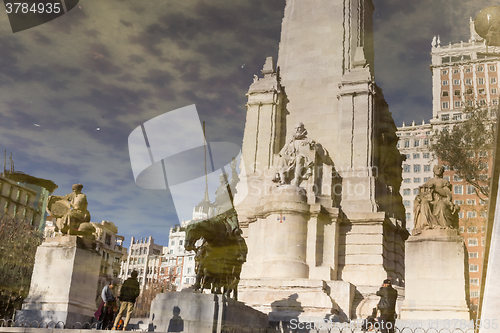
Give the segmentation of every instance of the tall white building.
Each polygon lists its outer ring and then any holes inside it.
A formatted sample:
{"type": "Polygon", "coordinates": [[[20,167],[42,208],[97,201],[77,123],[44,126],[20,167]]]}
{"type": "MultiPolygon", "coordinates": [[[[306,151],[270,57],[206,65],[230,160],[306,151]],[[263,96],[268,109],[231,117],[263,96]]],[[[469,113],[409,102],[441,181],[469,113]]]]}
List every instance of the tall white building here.
{"type": "Polygon", "coordinates": [[[418,191],[419,186],[424,183],[433,176],[432,167],[437,164],[437,160],[431,155],[430,149],[430,137],[433,130],[431,124],[423,122],[418,126],[413,122],[411,126],[403,126],[398,128],[397,135],[399,139],[397,146],[399,150],[406,158],[403,164],[403,182],[400,189],[400,193],[402,197],[406,215],[406,227],[410,232],[414,225],[413,200],[418,191]]]}
{"type": "Polygon", "coordinates": [[[158,276],[159,261],[151,260],[151,257],[157,256],[159,257],[162,253],[163,246],[154,243],[154,239],[151,235],[150,237],[138,239],[132,236],[129,250],[128,257],[121,270],[120,277],[122,280],[126,280],[135,269],[138,273],[138,280],[142,289],[147,282],[153,282],[158,276]]]}

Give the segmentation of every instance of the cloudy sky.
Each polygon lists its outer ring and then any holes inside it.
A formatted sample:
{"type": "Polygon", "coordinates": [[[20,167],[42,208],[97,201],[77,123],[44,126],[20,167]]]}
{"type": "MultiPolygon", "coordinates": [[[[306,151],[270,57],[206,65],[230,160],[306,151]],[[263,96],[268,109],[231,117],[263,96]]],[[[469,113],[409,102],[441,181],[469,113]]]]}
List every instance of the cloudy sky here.
{"type": "MultiPolygon", "coordinates": [[[[168,190],[141,189],[135,184],[129,156],[128,139],[131,132],[142,124],[169,111],[195,104],[201,121],[206,123],[207,139],[212,142],[228,142],[240,146],[244,129],[246,93],[254,74],[258,75],[267,55],[276,57],[285,0],[105,0],[81,0],[76,8],[51,22],[13,34],[6,13],[0,12],[0,149],[13,154],[16,170],[53,180],[59,187],[54,194],[63,195],[70,192],[72,184],[81,182],[87,195],[93,222],[113,221],[125,237],[127,246],[131,236],[145,237],[153,235],[157,244],[167,245],[169,227],[190,216],[192,204],[201,200],[204,193],[190,193],[188,188],[173,190],[175,199],[168,190]]],[[[483,0],[374,0],[375,73],[377,82],[382,88],[396,123],[427,120],[431,117],[431,100],[430,43],[434,35],[440,35],[442,44],[469,40],[469,17],[473,17],[492,2],[483,0]]]]}

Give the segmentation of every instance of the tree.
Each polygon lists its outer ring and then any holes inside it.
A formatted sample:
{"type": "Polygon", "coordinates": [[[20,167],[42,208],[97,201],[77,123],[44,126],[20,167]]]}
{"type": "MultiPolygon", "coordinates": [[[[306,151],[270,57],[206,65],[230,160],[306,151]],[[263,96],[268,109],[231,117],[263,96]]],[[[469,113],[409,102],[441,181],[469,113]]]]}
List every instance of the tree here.
{"type": "Polygon", "coordinates": [[[16,309],[20,309],[24,298],[28,295],[35,259],[36,250],[42,241],[42,237],[40,233],[32,228],[26,221],[22,221],[6,213],[0,216],[0,318],[8,317],[12,317],[16,309]]]}
{"type": "Polygon", "coordinates": [[[474,186],[476,194],[482,199],[487,199],[489,196],[489,190],[488,186],[490,179],[490,174],[488,171],[488,160],[490,162],[493,149],[495,127],[493,118],[495,117],[497,112],[496,107],[490,108],[480,105],[473,107],[469,107],[465,108],[466,119],[448,127],[436,130],[433,132],[431,149],[435,156],[449,166],[454,168],[456,174],[469,184],[474,186]]]}

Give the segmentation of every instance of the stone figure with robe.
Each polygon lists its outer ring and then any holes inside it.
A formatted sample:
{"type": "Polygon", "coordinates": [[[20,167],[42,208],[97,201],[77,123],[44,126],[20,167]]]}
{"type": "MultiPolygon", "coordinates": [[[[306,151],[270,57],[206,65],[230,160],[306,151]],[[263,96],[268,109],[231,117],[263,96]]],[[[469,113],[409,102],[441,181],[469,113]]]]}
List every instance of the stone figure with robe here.
{"type": "Polygon", "coordinates": [[[435,176],[426,182],[419,188],[419,192],[415,199],[414,206],[415,226],[414,224],[413,235],[420,235],[424,229],[454,229],[458,228],[458,212],[460,207],[454,204],[452,200],[451,183],[447,180],[443,178],[444,166],[436,165],[433,170],[435,176]]]}
{"type": "Polygon", "coordinates": [[[64,196],[50,196],[48,201],[47,210],[51,216],[57,217],[56,224],[57,229],[64,234],[68,233],[72,230],[79,230],[82,223],[90,222],[91,217],[89,212],[87,209],[88,204],[86,195],[82,193],[83,184],[74,184],[72,187],[72,192],[64,196]]]}
{"type": "Polygon", "coordinates": [[[308,133],[303,123],[299,122],[295,127],[295,132],[288,142],[284,146],[279,153],[276,165],[276,174],[273,180],[275,182],[279,185],[288,185],[299,186],[302,180],[308,179],[312,174],[312,169],[314,165],[314,153],[312,159],[310,152],[316,148],[316,142],[306,137],[308,133]]]}

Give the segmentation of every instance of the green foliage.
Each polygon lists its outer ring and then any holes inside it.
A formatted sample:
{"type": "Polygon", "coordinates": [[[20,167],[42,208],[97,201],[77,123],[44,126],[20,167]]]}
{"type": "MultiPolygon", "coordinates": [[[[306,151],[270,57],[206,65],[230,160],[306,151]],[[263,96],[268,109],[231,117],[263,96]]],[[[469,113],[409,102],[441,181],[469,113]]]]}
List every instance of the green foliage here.
{"type": "Polygon", "coordinates": [[[35,230],[27,222],[19,220],[7,214],[2,214],[0,217],[0,318],[11,317],[16,309],[20,309],[23,299],[28,295],[35,258],[36,250],[42,241],[41,235],[35,230]]]}
{"type": "Polygon", "coordinates": [[[432,150],[435,156],[437,157],[447,165],[454,168],[457,175],[461,177],[469,184],[475,187],[476,193],[480,198],[489,198],[489,190],[488,186],[490,179],[490,173],[488,169],[488,163],[491,159],[493,148],[495,127],[492,115],[497,111],[477,106],[466,110],[467,119],[463,121],[435,131],[432,138],[432,150]]]}

